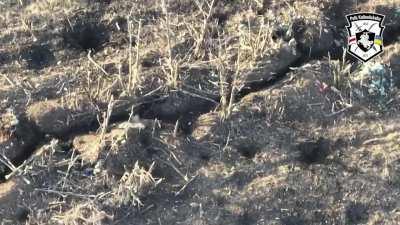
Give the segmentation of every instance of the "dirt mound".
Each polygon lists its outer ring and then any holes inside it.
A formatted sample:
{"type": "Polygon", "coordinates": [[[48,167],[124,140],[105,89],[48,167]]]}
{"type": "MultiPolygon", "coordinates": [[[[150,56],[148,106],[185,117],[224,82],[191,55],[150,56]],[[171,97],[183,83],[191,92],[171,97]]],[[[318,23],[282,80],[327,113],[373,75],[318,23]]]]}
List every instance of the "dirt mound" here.
{"type": "Polygon", "coordinates": [[[22,201],[22,196],[31,191],[31,188],[21,179],[12,179],[5,183],[0,184],[0,206],[1,204],[0,211],[0,215],[2,219],[2,222],[9,223],[19,223],[23,222],[27,220],[29,214],[29,210],[23,205],[21,205],[22,201]]]}
{"type": "Polygon", "coordinates": [[[28,121],[24,115],[16,115],[13,111],[9,111],[1,115],[0,136],[0,151],[1,155],[0,168],[0,179],[3,180],[5,175],[12,170],[27,157],[33,152],[35,147],[40,141],[42,134],[37,130],[35,125],[28,121]]]}
{"type": "Polygon", "coordinates": [[[54,101],[48,101],[44,102],[40,102],[36,104],[30,106],[27,110],[27,115],[30,120],[36,124],[42,133],[54,135],[62,135],[67,133],[69,129],[69,122],[71,119],[71,112],[60,105],[54,101]]]}
{"type": "Polygon", "coordinates": [[[398,1],[326,1],[218,1],[160,0],[144,1],[46,0],[42,1],[1,1],[0,6],[0,99],[0,224],[245,224],[270,224],[274,225],[327,224],[398,224],[400,171],[399,132],[400,88],[399,81],[398,1]],[[343,50],[347,43],[346,14],[360,11],[385,13],[384,53],[367,63],[360,64],[343,50]]]}

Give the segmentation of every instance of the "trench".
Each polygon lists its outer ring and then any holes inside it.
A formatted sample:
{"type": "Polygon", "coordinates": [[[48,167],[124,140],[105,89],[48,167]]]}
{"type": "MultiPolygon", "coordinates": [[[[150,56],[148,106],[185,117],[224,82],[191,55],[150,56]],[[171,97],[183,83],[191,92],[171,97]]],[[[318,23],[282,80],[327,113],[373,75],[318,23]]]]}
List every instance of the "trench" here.
{"type": "MultiPolygon", "coordinates": [[[[192,131],[192,125],[197,118],[203,114],[208,113],[216,108],[219,104],[220,96],[214,96],[209,98],[197,97],[178,90],[171,92],[166,95],[156,94],[147,98],[147,100],[137,105],[135,110],[139,117],[145,119],[156,119],[166,123],[175,124],[179,119],[179,130],[182,135],[190,135],[192,131]],[[170,106],[175,104],[175,108],[170,106]]],[[[304,60],[300,59],[291,64],[286,68],[278,72],[272,77],[256,83],[251,83],[245,87],[234,96],[236,102],[247,95],[254,92],[269,88],[271,86],[278,83],[285,78],[287,73],[290,71],[289,67],[299,66],[309,60],[304,60]]],[[[49,142],[52,137],[48,135],[38,132],[35,142],[25,146],[21,154],[10,160],[16,168],[31,157],[31,156],[39,146],[49,142]]],[[[100,125],[94,116],[82,125],[73,127],[64,134],[55,137],[62,141],[67,142],[76,136],[95,131],[99,129],[100,125]]],[[[110,117],[110,123],[115,123],[128,121],[132,107],[129,106],[117,112],[110,117]]],[[[5,181],[6,175],[12,172],[7,166],[0,175],[0,182],[5,181]]],[[[0,169],[2,165],[0,162],[0,169]]]]}
{"type": "Polygon", "coordinates": [[[244,97],[251,93],[252,93],[267,89],[283,80],[290,71],[291,66],[292,67],[299,67],[311,59],[307,59],[299,58],[299,59],[290,64],[289,66],[279,71],[273,76],[271,78],[255,82],[250,83],[244,87],[236,94],[235,98],[235,102],[239,101],[244,97]]]}
{"type": "MultiPolygon", "coordinates": [[[[197,118],[203,114],[208,113],[216,108],[219,104],[221,96],[210,96],[204,97],[197,95],[191,95],[181,90],[169,92],[167,95],[161,93],[157,93],[146,97],[146,101],[140,102],[135,107],[135,113],[144,119],[157,119],[164,122],[174,124],[179,120],[180,130],[183,135],[190,135],[192,131],[192,125],[197,118]],[[182,103],[177,105],[175,103],[182,103]]],[[[267,89],[277,84],[285,79],[290,71],[290,67],[298,67],[312,60],[321,59],[331,52],[332,59],[338,59],[342,56],[343,50],[331,49],[309,55],[301,53],[299,58],[285,67],[279,70],[274,74],[259,81],[246,84],[242,89],[238,91],[234,97],[235,102],[239,101],[244,97],[251,93],[267,89]]],[[[11,160],[12,164],[17,167],[30,157],[40,145],[50,141],[48,135],[39,132],[34,142],[23,147],[22,153],[11,160]]],[[[64,135],[57,138],[63,141],[67,141],[78,135],[98,130],[100,125],[96,119],[97,115],[95,115],[83,126],[75,126],[64,135]]],[[[110,123],[116,123],[128,120],[132,107],[130,106],[121,109],[110,117],[110,123]]],[[[12,171],[0,162],[0,183],[4,181],[7,174],[12,171]]],[[[394,33],[394,37],[388,42],[394,43],[399,34],[397,29],[388,29],[388,31],[394,33]]]]}

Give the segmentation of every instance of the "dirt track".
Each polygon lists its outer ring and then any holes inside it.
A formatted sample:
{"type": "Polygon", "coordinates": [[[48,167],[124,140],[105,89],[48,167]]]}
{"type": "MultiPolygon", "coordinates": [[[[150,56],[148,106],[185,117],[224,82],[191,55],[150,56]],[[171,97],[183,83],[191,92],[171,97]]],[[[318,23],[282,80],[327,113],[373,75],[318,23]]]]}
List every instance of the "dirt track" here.
{"type": "Polygon", "coordinates": [[[1,224],[271,224],[287,225],[320,224],[397,224],[400,219],[398,198],[400,194],[400,128],[399,124],[400,96],[400,39],[400,1],[338,1],[290,1],[286,3],[275,1],[208,1],[209,5],[187,0],[169,1],[166,6],[160,1],[26,1],[4,1],[0,6],[0,28],[0,98],[0,218],[1,224]],[[372,11],[386,15],[384,35],[385,53],[363,65],[342,51],[347,39],[345,14],[358,11],[372,11]]]}

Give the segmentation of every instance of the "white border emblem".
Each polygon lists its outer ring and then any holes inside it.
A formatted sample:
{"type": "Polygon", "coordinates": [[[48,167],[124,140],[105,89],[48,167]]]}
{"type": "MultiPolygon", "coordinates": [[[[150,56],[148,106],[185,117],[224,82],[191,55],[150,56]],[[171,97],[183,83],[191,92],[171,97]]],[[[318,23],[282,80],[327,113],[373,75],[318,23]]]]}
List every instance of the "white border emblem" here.
{"type": "Polygon", "coordinates": [[[383,38],[382,36],[384,28],[382,25],[385,16],[380,14],[372,13],[356,13],[354,14],[350,14],[346,16],[346,17],[350,26],[346,26],[349,35],[348,40],[348,46],[347,50],[350,54],[364,62],[366,62],[379,54],[383,52],[383,38]]]}

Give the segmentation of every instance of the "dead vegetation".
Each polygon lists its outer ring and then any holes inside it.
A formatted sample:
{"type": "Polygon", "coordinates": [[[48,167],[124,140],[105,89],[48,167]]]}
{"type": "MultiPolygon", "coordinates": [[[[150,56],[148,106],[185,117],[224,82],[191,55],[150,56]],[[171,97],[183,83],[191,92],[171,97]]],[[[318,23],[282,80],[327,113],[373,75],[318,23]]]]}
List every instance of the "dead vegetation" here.
{"type": "Polygon", "coordinates": [[[149,1],[33,0],[9,1],[0,2],[0,116],[0,224],[274,224],[278,225],[323,224],[396,224],[399,219],[399,125],[399,78],[398,1],[279,1],[153,0],[149,1]],[[355,11],[376,11],[386,15],[385,53],[368,63],[360,64],[345,54],[346,36],[344,15],[355,11]]]}

